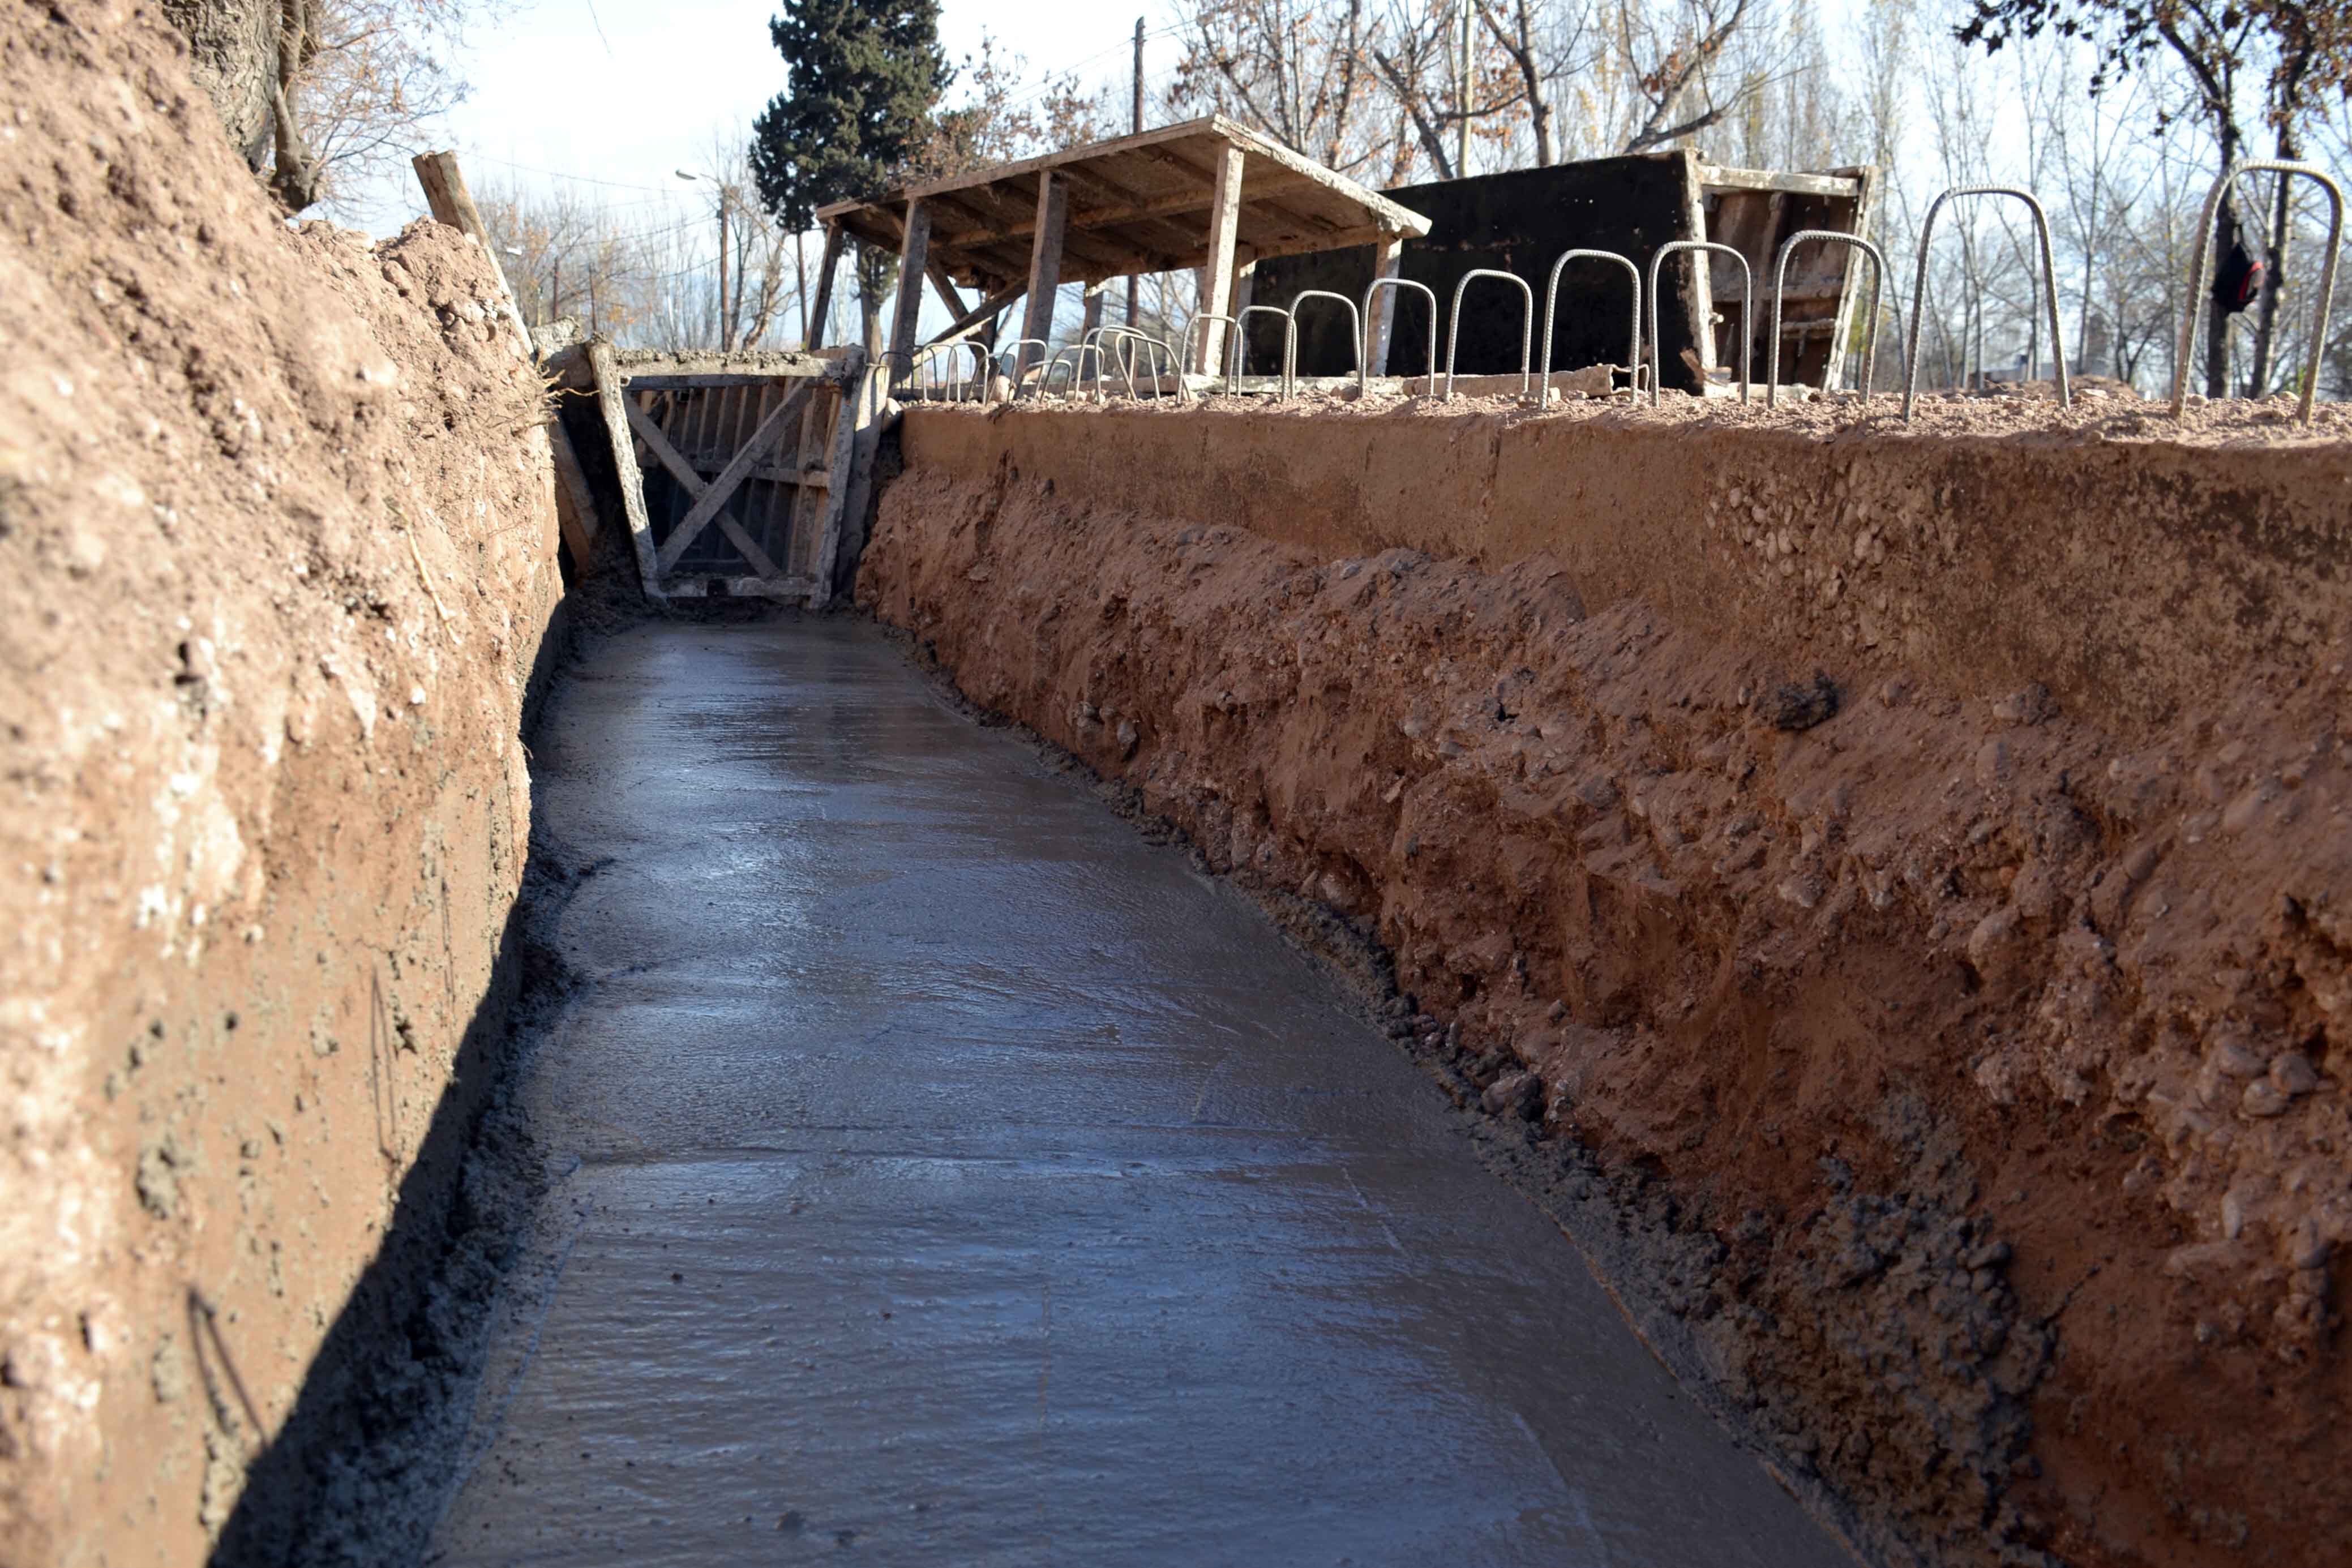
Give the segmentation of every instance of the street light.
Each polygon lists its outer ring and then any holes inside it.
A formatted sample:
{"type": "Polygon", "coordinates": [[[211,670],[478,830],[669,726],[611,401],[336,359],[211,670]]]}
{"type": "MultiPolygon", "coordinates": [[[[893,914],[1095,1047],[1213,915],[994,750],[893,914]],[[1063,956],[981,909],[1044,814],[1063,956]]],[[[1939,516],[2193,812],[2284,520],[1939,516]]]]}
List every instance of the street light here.
{"type": "Polygon", "coordinates": [[[713,176],[679,168],[673,171],[679,179],[690,183],[700,181],[714,184],[718,194],[719,256],[719,290],[714,312],[719,350],[723,353],[730,350],[728,317],[729,260],[729,211],[730,187],[713,176]]]}

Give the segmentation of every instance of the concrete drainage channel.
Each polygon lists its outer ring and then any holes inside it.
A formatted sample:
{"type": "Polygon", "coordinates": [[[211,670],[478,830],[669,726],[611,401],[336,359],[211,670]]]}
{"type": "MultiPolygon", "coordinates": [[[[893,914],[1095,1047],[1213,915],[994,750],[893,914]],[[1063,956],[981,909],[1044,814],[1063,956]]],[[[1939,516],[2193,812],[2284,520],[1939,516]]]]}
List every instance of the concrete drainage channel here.
{"type": "Polygon", "coordinates": [[[845,353],[675,363],[587,351],[562,426],[482,249],[434,223],[389,242],[282,222],[206,117],[161,20],[68,6],[5,22],[0,338],[32,347],[0,396],[0,837],[10,1202],[0,1205],[0,1537],[22,1562],[671,1561],[1545,1563],[2334,1563],[2352,1529],[2341,1318],[2352,1226],[2352,921],[2343,409],[2018,398],[1735,404],[1308,398],[907,409],[884,462],[879,382],[845,353]]]}

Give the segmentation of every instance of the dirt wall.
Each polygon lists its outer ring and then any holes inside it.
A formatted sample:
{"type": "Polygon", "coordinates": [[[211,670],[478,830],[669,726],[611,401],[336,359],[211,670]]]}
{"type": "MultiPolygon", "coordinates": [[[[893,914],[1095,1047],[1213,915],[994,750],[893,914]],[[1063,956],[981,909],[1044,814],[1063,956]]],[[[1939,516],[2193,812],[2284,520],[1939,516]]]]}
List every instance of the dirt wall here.
{"type": "Polygon", "coordinates": [[[2352,737],[2346,732],[2345,446],[2285,434],[2264,409],[2205,416],[2177,443],[2142,409],[1937,413],[1914,431],[1835,427],[1829,413],[1508,414],[1368,411],[912,412],[857,587],[859,602],[915,636],[967,693],[1136,787],[1223,871],[1328,905],[1395,955],[1401,1035],[1435,1053],[1577,1185],[1588,1149],[1623,1203],[1617,1228],[1655,1239],[1619,1285],[1780,1465],[1846,1500],[1868,1554],[1889,1561],[2322,1564],[2352,1535],[2341,1306],[2352,1217],[2352,1108],[2336,1047],[2352,1029],[2352,737]]]}
{"type": "Polygon", "coordinates": [[[238,1504],[247,1464],[279,1428],[362,1270],[404,1265],[381,1254],[396,1201],[446,1205],[451,1127],[483,1085],[461,1073],[503,1016],[508,928],[528,837],[528,783],[518,725],[562,595],[539,385],[499,326],[489,260],[452,231],[424,224],[387,246],[315,225],[290,233],[225,142],[212,105],[190,85],[183,46],[151,6],[62,3],[0,14],[0,1057],[9,1089],[0,1221],[0,1559],[12,1563],[194,1563],[238,1504]]]}

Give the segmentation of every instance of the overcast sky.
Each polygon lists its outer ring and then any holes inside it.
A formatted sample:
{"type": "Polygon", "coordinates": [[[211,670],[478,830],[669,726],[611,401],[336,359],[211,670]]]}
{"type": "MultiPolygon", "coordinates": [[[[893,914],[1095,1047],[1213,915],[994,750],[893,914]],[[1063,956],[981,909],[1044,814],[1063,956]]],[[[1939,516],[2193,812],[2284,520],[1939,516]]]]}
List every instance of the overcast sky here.
{"type": "MultiPolygon", "coordinates": [[[[484,187],[512,176],[529,183],[564,177],[641,189],[608,191],[616,203],[680,191],[675,169],[708,165],[714,133],[749,121],[783,85],[783,65],[767,36],[775,0],[522,0],[502,24],[475,29],[458,68],[472,89],[470,100],[450,118],[445,140],[457,150],[471,184],[484,187]]],[[[1080,70],[1087,79],[1127,77],[1135,19],[1146,14],[1153,29],[1163,24],[1155,0],[1086,4],[1072,0],[943,0],[941,33],[952,58],[976,49],[983,29],[1025,58],[1033,70],[1080,70]]],[[[425,209],[413,180],[398,177],[368,191],[350,219],[376,233],[391,234],[425,209]]],[[[1147,43],[1147,74],[1173,65],[1172,41],[1147,43]]]]}

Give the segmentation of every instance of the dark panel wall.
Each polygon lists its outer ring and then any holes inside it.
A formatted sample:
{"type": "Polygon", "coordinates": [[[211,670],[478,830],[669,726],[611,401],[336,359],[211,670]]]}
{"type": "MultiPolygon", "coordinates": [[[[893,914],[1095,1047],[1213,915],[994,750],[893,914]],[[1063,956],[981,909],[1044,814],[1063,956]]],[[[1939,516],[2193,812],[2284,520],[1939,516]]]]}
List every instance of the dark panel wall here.
{"type": "MultiPolygon", "coordinates": [[[[1673,240],[1692,237],[1685,192],[1686,153],[1635,155],[1402,187],[1384,194],[1433,221],[1429,236],[1405,243],[1401,276],[1429,286],[1438,295],[1438,366],[1442,371],[1447,348],[1446,315],[1456,283],[1473,268],[1496,268],[1524,279],[1536,295],[1534,333],[1540,335],[1546,275],[1561,252],[1579,247],[1608,249],[1627,256],[1645,273],[1655,248],[1673,240]]],[[[1623,361],[1627,344],[1631,292],[1622,269],[1607,263],[1578,262],[1562,276],[1551,363],[1555,370],[1623,361]]],[[[1498,279],[1481,279],[1464,299],[1459,374],[1516,373],[1519,366],[1523,300],[1517,290],[1498,279]]],[[[1304,289],[1327,289],[1360,301],[1373,277],[1374,250],[1361,247],[1266,260],[1258,264],[1253,303],[1286,307],[1304,289]]],[[[1299,368],[1302,374],[1344,375],[1355,368],[1345,310],[1314,303],[1300,317],[1299,368]]],[[[1388,372],[1407,376],[1426,374],[1429,322],[1427,300],[1410,290],[1401,290],[1388,372]]],[[[1661,314],[1667,385],[1697,388],[1681,356],[1692,341],[1679,297],[1684,265],[1678,262],[1664,274],[1668,297],[1661,314]]],[[[1249,322],[1249,369],[1272,374],[1280,366],[1282,325],[1268,316],[1249,322]]]]}

